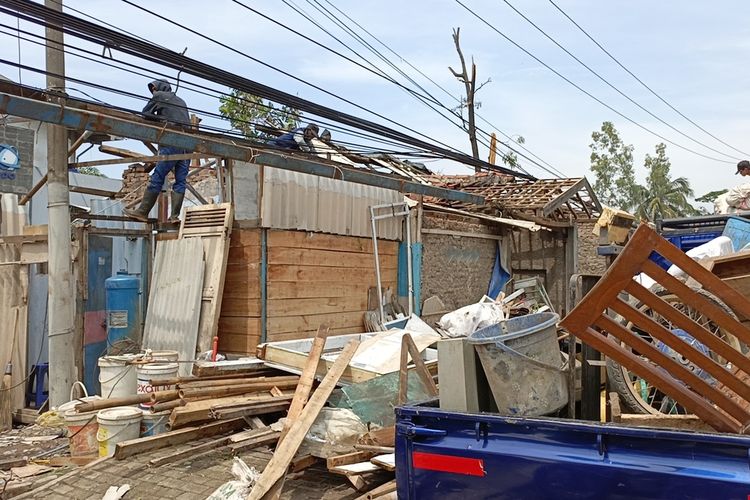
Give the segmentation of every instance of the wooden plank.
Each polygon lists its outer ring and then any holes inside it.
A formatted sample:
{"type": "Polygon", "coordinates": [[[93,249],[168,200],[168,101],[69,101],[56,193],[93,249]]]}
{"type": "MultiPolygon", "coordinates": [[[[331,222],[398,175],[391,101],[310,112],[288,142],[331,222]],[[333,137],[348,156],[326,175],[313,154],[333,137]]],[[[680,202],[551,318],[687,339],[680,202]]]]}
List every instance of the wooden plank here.
{"type": "Polygon", "coordinates": [[[260,317],[247,317],[221,317],[219,323],[219,337],[227,335],[240,335],[245,336],[260,335],[260,317]]]}
{"type": "Polygon", "coordinates": [[[295,459],[290,465],[289,469],[289,473],[293,473],[301,471],[314,465],[319,461],[318,457],[311,455],[305,455],[295,459]]]}
{"type": "Polygon", "coordinates": [[[222,302],[221,317],[261,317],[261,303],[259,298],[244,298],[232,296],[226,296],[226,289],[225,292],[225,296],[222,302]]]}
{"type": "Polygon", "coordinates": [[[300,415],[296,425],[290,430],[282,444],[277,447],[273,456],[254,485],[252,491],[248,496],[248,500],[258,500],[264,496],[284,474],[308,431],[336,385],[338,381],[354,355],[359,345],[359,341],[353,340],[342,351],[327,374],[310,399],[300,415]]]}
{"type": "Polygon", "coordinates": [[[356,451],[350,453],[334,456],[326,459],[326,465],[328,469],[340,466],[368,461],[377,454],[370,451],[356,451]]]}
{"type": "Polygon", "coordinates": [[[358,476],[362,474],[375,472],[380,470],[379,466],[368,461],[363,462],[333,467],[328,469],[331,473],[349,476],[358,476]]]}
{"type": "MultiPolygon", "coordinates": [[[[324,282],[317,283],[313,282],[302,283],[292,282],[269,282],[267,288],[267,296],[269,300],[284,299],[325,298],[337,298],[354,296],[363,293],[366,295],[371,285],[364,283],[346,283],[324,282]]],[[[397,285],[396,280],[392,281],[382,280],[382,287],[395,290],[397,285]]]]}
{"type": "Polygon", "coordinates": [[[621,414],[618,423],[622,425],[655,428],[663,428],[685,430],[704,432],[713,432],[713,429],[695,415],[675,415],[627,414],[621,414]]]}
{"type": "Polygon", "coordinates": [[[309,352],[308,357],[298,382],[292,402],[291,402],[281,435],[280,442],[283,442],[290,429],[296,422],[309,398],[312,387],[321,359],[329,329],[327,325],[320,325],[309,352]]]}
{"type": "Polygon", "coordinates": [[[741,407],[716,388],[709,384],[686,367],[660,351],[652,344],[644,340],[640,336],[631,334],[627,329],[607,316],[602,315],[595,324],[631,347],[634,351],[642,354],[678,380],[684,381],[690,387],[711,400],[740,422],[750,422],[750,415],[741,407]]]}
{"type": "Polygon", "coordinates": [[[149,461],[149,465],[153,467],[159,467],[163,465],[175,462],[187,457],[190,457],[196,454],[204,451],[211,450],[224,446],[229,443],[229,436],[225,436],[208,442],[192,446],[186,449],[153,459],[149,461]]]}
{"type": "Polygon", "coordinates": [[[227,263],[233,218],[233,209],[230,202],[216,205],[205,205],[188,208],[181,223],[179,233],[181,239],[199,237],[203,244],[205,260],[205,270],[200,319],[198,331],[197,352],[204,352],[211,349],[213,339],[218,330],[225,278],[227,270],[227,263]]]}
{"type": "Polygon", "coordinates": [[[219,334],[219,350],[223,352],[254,354],[260,341],[260,334],[252,335],[237,335],[219,334]]]}
{"type": "MultiPolygon", "coordinates": [[[[332,249],[350,252],[356,252],[374,255],[372,240],[367,238],[332,235],[317,233],[310,233],[299,231],[281,231],[273,230],[268,232],[268,248],[283,247],[331,250],[332,249]]],[[[379,255],[398,255],[398,243],[386,240],[378,240],[379,255]]]]}
{"type": "Polygon", "coordinates": [[[353,312],[306,315],[283,317],[272,317],[268,318],[267,331],[269,336],[281,333],[307,331],[311,330],[324,323],[333,328],[360,327],[364,332],[363,312],[359,311],[353,312]]]}
{"type": "MultiPolygon", "coordinates": [[[[293,341],[296,340],[308,339],[314,337],[317,332],[314,330],[305,330],[307,331],[302,331],[278,333],[272,333],[268,335],[267,342],[293,341]]],[[[329,330],[329,335],[342,335],[363,333],[363,327],[360,325],[350,327],[338,328],[329,330]]]]}
{"type": "Polygon", "coordinates": [[[371,500],[379,498],[392,493],[396,492],[397,488],[397,484],[395,479],[390,481],[371,490],[365,494],[355,499],[356,500],[371,500]]]}
{"type": "MultiPolygon", "coordinates": [[[[324,267],[291,265],[269,264],[268,269],[268,282],[280,281],[295,282],[303,282],[366,283],[370,286],[376,286],[376,276],[374,268],[368,268],[356,269],[340,267],[324,267]]],[[[394,261],[394,264],[380,269],[382,278],[387,281],[397,281],[397,265],[394,261]]]]}
{"type": "Polygon", "coordinates": [[[355,311],[363,313],[367,310],[368,303],[366,290],[361,288],[359,294],[346,297],[328,298],[284,299],[271,299],[267,301],[268,306],[267,315],[269,318],[276,317],[280,317],[334,313],[355,312],[355,311]]]}
{"type": "Polygon", "coordinates": [[[392,472],[396,470],[395,461],[395,453],[391,453],[377,456],[370,459],[370,462],[387,471],[392,472]]]}
{"type": "Polygon", "coordinates": [[[246,425],[242,418],[204,425],[199,427],[192,427],[160,434],[155,436],[151,436],[124,441],[116,445],[114,458],[121,460],[141,453],[188,442],[197,439],[221,434],[239,429],[246,425]]]}
{"type": "Polygon", "coordinates": [[[230,247],[255,246],[260,246],[260,239],[261,229],[234,229],[230,238],[230,247]]]}
{"type": "Polygon", "coordinates": [[[272,445],[276,443],[280,435],[279,431],[261,435],[260,436],[235,443],[229,445],[229,446],[235,454],[239,451],[245,451],[249,449],[253,449],[261,446],[272,445]]]}
{"type": "Polygon", "coordinates": [[[261,253],[261,246],[251,246],[231,247],[230,245],[228,256],[228,265],[242,265],[252,263],[260,263],[261,253]]]}
{"type": "MultiPolygon", "coordinates": [[[[374,268],[374,256],[362,253],[329,250],[307,249],[297,248],[273,247],[268,249],[268,264],[302,265],[311,266],[355,268],[374,268]]],[[[397,258],[392,255],[383,255],[380,260],[381,270],[394,268],[398,266],[397,258]]]]}
{"type": "Polygon", "coordinates": [[[228,267],[227,272],[228,272],[226,281],[225,279],[224,295],[224,299],[230,298],[245,299],[260,299],[260,284],[259,279],[245,280],[244,282],[236,277],[232,280],[228,279],[232,274],[232,270],[228,267]]]}

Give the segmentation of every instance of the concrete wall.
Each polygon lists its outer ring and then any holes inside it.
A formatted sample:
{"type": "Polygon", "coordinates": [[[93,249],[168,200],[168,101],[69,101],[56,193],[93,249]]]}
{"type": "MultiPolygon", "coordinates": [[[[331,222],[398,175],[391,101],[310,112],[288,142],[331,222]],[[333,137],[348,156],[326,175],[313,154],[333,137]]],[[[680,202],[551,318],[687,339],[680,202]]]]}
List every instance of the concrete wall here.
{"type": "MultiPolygon", "coordinates": [[[[436,294],[442,300],[449,311],[478,301],[487,293],[496,256],[497,240],[472,237],[441,234],[430,234],[423,231],[422,236],[423,249],[421,298],[424,300],[436,294]]],[[[422,230],[434,229],[476,234],[500,235],[501,231],[499,227],[485,224],[476,219],[425,211],[422,230]]]]}
{"type": "Polygon", "coordinates": [[[13,171],[0,169],[0,192],[16,194],[21,196],[27,193],[31,189],[32,185],[34,157],[34,131],[23,128],[7,125],[0,125],[0,144],[6,144],[15,147],[18,151],[20,159],[20,169],[13,171]]]}
{"type": "Polygon", "coordinates": [[[534,277],[539,277],[544,285],[556,312],[562,315],[566,309],[566,301],[569,279],[574,272],[575,264],[575,238],[569,238],[569,234],[573,230],[563,229],[550,231],[544,230],[535,232],[513,230],[511,240],[511,263],[513,278],[518,279],[534,277]]]}
{"type": "Polygon", "coordinates": [[[577,224],[577,272],[581,274],[603,274],[606,269],[606,258],[597,254],[598,240],[598,236],[593,234],[594,222],[577,224]]]}

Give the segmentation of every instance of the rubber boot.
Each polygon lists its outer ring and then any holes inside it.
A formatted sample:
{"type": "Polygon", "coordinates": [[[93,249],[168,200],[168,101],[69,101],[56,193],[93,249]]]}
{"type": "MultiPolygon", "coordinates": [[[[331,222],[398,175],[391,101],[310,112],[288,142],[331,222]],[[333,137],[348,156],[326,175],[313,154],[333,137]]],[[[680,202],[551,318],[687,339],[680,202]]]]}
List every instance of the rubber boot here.
{"type": "Polygon", "coordinates": [[[155,204],[160,193],[157,191],[152,191],[147,189],[144,193],[144,195],[139,207],[135,210],[129,209],[124,209],[123,211],[126,216],[130,217],[143,222],[148,222],[148,215],[152,208],[155,204]]]}
{"type": "Polygon", "coordinates": [[[184,200],[185,194],[172,191],[171,194],[171,214],[169,218],[169,222],[179,222],[179,219],[181,212],[182,205],[184,200]]]}

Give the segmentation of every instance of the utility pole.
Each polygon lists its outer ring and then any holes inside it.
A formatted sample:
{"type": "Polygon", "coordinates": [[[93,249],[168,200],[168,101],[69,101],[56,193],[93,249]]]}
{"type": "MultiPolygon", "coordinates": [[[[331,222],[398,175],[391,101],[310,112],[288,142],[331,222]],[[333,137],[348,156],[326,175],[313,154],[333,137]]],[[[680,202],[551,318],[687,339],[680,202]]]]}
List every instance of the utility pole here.
{"type": "MultiPolygon", "coordinates": [[[[74,332],[75,302],[71,257],[71,235],[69,205],[69,190],[67,160],[67,132],[63,126],[47,125],[48,211],[48,310],[49,382],[49,406],[54,407],[68,401],[70,388],[76,379],[74,332]]],[[[56,93],[49,100],[61,105],[65,103],[65,69],[62,31],[51,26],[46,26],[46,50],[47,90],[56,93]]],[[[62,12],[62,0],[45,0],[45,7],[62,12]]]]}

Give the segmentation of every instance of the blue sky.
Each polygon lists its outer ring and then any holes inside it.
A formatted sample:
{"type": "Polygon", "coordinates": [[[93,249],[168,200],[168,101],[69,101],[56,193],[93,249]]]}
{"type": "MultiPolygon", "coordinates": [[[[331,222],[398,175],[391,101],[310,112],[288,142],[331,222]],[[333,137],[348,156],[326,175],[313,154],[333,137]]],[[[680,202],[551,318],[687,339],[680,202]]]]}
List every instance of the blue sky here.
{"type": "MultiPolygon", "coordinates": [[[[452,27],[460,27],[464,55],[475,57],[480,80],[492,79],[479,93],[480,114],[509,135],[523,135],[528,149],[570,177],[588,174],[590,135],[604,120],[612,120],[626,142],[634,145],[638,178],[644,178],[643,159],[662,140],[642,130],[576,90],[474,18],[453,0],[417,1],[330,1],[457,97],[463,89],[446,68],[458,63],[451,36],[452,27]]],[[[708,3],[693,1],[558,1],[559,5],[624,64],[683,113],[732,146],[749,152],[747,115],[750,44],[750,3],[736,0],[708,3]]],[[[149,2],[132,0],[222,42],[452,146],[469,151],[468,139],[460,130],[397,87],[280,28],[228,0],[206,2],[193,0],[149,2]]],[[[641,124],[682,145],[731,163],[709,160],[667,144],[674,174],[689,178],[697,195],[738,183],[733,165],[742,155],[707,136],[674,113],[616,65],[545,0],[515,0],[510,2],[569,50],[642,105],[688,135],[730,156],[723,156],[694,143],[660,123],[617,94],[531,27],[502,1],[464,1],[483,18],[570,79],[641,124]]],[[[290,93],[376,121],[382,120],[125,4],[114,0],[66,0],[66,4],[138,35],[188,55],[290,93]]],[[[67,75],[146,95],[146,79],[102,67],[91,62],[67,56],[67,75]]],[[[245,3],[337,50],[348,50],[278,0],[249,1],[245,3]]],[[[139,109],[143,102],[71,84],[101,100],[139,109]]],[[[22,42],[21,63],[40,68],[44,61],[41,47],[22,42]]],[[[195,108],[217,111],[218,101],[180,89],[180,94],[195,108]]],[[[402,63],[398,64],[447,105],[453,107],[454,101],[402,63]]],[[[17,48],[14,39],[2,34],[0,57],[17,62],[17,48]]],[[[364,49],[319,14],[315,17],[337,36],[365,55],[364,49]]],[[[470,170],[450,162],[431,162],[429,167],[448,173],[466,173],[470,170]]],[[[43,86],[42,76],[23,72],[23,83],[43,86]]],[[[0,64],[0,73],[17,81],[17,69],[0,64]]],[[[307,0],[293,2],[311,14],[316,12],[307,0]]],[[[529,172],[542,178],[550,175],[529,164],[529,172]]],[[[1,23],[15,25],[15,19],[0,15],[1,23]]],[[[106,174],[118,176],[118,167],[105,168],[106,174]]],[[[115,58],[133,60],[114,51],[115,58]]],[[[39,30],[21,22],[22,29],[39,30]]],[[[67,39],[70,43],[86,46],[76,39],[67,39]]],[[[83,160],[96,157],[92,151],[83,160]]]]}

